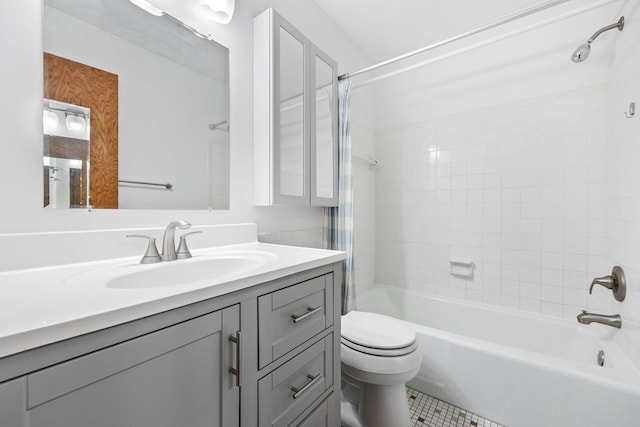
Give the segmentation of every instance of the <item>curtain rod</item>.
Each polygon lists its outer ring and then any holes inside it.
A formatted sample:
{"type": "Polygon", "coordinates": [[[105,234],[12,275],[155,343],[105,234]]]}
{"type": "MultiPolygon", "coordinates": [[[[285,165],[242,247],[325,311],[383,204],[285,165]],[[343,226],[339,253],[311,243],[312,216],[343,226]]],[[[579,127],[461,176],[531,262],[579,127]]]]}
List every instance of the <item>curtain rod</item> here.
{"type": "Polygon", "coordinates": [[[496,20],[484,25],[471,30],[443,40],[419,49],[373,65],[351,73],[346,73],[338,77],[339,81],[345,80],[360,74],[368,72],[422,53],[453,42],[505,24],[539,12],[566,2],[571,0],[550,0],[530,7],[496,20]]]}
{"type": "Polygon", "coordinates": [[[620,0],[599,0],[594,3],[554,16],[543,21],[532,24],[500,35],[494,36],[476,43],[433,57],[417,63],[370,78],[370,79],[358,82],[354,89],[358,89],[379,81],[402,74],[406,72],[420,68],[464,53],[469,52],[496,42],[510,38],[539,28],[607,5],[620,0]]]}

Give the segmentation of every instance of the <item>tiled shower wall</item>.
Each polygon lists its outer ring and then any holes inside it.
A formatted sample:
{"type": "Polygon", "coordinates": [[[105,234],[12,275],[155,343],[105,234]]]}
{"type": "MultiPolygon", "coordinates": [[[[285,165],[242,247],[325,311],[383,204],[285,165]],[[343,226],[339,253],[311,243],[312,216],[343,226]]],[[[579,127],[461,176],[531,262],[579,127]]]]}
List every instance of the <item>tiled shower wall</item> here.
{"type": "Polygon", "coordinates": [[[517,309],[573,319],[581,309],[601,309],[610,305],[603,292],[588,298],[588,285],[593,277],[607,274],[611,268],[605,260],[605,222],[603,205],[606,87],[592,87],[429,120],[402,127],[380,130],[377,136],[376,153],[381,162],[376,173],[376,282],[517,309]],[[449,274],[450,257],[466,258],[475,264],[474,278],[462,278],[449,274]]]}

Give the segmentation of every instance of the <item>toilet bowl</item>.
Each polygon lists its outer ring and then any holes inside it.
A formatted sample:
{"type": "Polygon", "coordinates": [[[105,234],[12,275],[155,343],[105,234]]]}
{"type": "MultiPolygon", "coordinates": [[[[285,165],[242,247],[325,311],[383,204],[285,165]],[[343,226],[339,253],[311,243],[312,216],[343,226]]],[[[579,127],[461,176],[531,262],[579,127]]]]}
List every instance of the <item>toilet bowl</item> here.
{"type": "Polygon", "coordinates": [[[342,317],[341,340],[341,350],[343,381],[343,425],[370,427],[395,426],[409,426],[409,412],[405,387],[405,383],[413,378],[418,373],[423,356],[418,350],[415,332],[396,319],[379,314],[356,311],[352,311],[342,317]],[[357,414],[349,413],[351,408],[357,414]]]}

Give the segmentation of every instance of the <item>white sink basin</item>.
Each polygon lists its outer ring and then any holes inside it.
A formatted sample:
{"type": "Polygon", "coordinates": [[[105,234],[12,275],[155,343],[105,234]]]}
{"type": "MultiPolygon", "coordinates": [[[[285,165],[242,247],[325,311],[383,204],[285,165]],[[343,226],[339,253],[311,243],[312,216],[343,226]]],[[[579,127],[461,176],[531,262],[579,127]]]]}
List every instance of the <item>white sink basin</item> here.
{"type": "Polygon", "coordinates": [[[99,268],[94,270],[88,270],[71,278],[68,282],[71,286],[93,287],[97,285],[102,288],[117,289],[149,289],[178,286],[183,286],[208,282],[213,284],[234,275],[244,274],[261,267],[276,259],[275,255],[267,252],[251,251],[234,251],[216,254],[196,255],[190,259],[172,261],[153,264],[123,264],[99,268]]]}

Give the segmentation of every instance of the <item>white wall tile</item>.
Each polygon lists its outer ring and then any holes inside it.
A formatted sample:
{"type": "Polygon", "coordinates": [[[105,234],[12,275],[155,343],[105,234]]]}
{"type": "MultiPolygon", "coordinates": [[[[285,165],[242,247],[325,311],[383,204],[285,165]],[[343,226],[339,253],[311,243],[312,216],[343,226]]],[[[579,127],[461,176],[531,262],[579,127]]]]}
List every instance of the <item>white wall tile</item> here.
{"type": "Polygon", "coordinates": [[[387,156],[376,177],[376,279],[378,283],[431,290],[441,294],[561,317],[581,306],[586,307],[589,269],[598,267],[595,254],[602,254],[605,210],[600,207],[605,174],[592,174],[590,159],[601,159],[606,139],[593,138],[592,133],[603,135],[604,121],[590,123],[591,130],[580,129],[577,124],[581,112],[603,111],[605,86],[599,86],[461,114],[431,119],[410,126],[378,130],[376,150],[381,153],[389,151],[388,141],[393,139],[403,155],[387,156]],[[449,275],[449,256],[472,258],[477,266],[474,279],[465,280],[449,275]],[[546,121],[542,119],[551,105],[561,105],[546,121]],[[428,245],[433,259],[427,260],[419,245],[428,245]],[[415,162],[422,152],[428,160],[415,162]]]}

